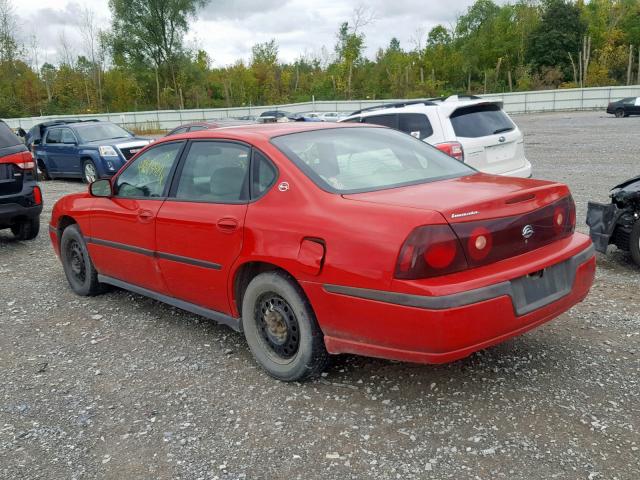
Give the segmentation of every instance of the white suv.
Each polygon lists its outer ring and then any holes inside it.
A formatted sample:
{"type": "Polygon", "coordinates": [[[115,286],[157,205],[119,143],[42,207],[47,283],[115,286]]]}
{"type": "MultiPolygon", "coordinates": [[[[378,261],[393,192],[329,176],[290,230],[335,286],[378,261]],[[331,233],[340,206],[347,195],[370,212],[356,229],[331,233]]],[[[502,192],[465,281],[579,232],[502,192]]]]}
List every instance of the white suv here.
{"type": "Polygon", "coordinates": [[[377,106],[355,112],[348,117],[339,121],[348,122],[377,124],[400,130],[428,143],[474,168],[487,173],[518,177],[530,177],[532,168],[525,156],[523,134],[502,108],[502,102],[487,101],[475,96],[455,96],[446,98],[412,101],[377,106]]]}

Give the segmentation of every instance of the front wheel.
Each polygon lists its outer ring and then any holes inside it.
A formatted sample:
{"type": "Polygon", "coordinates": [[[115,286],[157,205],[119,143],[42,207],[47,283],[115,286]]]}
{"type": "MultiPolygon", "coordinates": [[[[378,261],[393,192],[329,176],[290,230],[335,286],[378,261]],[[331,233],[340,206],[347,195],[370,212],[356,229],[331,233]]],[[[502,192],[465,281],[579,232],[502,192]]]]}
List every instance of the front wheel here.
{"type": "Polygon", "coordinates": [[[77,225],[71,225],[64,229],[61,240],[60,249],[60,255],[66,277],[70,286],[75,293],[82,296],[92,296],[100,293],[104,290],[102,284],[98,283],[97,272],[91,260],[83,237],[77,225]]]}
{"type": "Polygon", "coordinates": [[[631,232],[630,239],[630,250],[632,258],[636,265],[640,266],[640,220],[634,224],[631,232]]]}
{"type": "Polygon", "coordinates": [[[300,287],[288,275],[278,272],[266,272],[255,277],[248,286],[242,302],[242,319],[245,337],[256,360],[272,377],[284,381],[299,381],[319,375],[328,364],[329,355],[324,346],[324,339],[310,304],[300,287]]]}
{"type": "Polygon", "coordinates": [[[36,238],[39,232],[40,226],[40,221],[39,217],[35,217],[37,218],[32,218],[20,220],[19,222],[11,226],[11,230],[15,237],[19,240],[31,240],[36,238]]]}
{"type": "Polygon", "coordinates": [[[88,184],[92,183],[98,179],[98,175],[97,170],[93,161],[89,160],[85,160],[83,163],[83,181],[88,184]]]}

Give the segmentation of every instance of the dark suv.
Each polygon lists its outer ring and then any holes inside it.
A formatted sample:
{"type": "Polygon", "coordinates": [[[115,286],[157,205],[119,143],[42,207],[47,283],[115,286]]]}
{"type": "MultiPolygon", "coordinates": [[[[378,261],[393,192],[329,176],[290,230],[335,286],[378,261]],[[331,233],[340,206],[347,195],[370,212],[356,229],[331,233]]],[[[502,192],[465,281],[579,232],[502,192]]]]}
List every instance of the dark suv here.
{"type": "Polygon", "coordinates": [[[20,240],[29,240],[34,238],[38,235],[42,208],[42,193],[36,181],[35,163],[28,149],[4,122],[0,121],[0,229],[10,228],[13,234],[20,240]]]}

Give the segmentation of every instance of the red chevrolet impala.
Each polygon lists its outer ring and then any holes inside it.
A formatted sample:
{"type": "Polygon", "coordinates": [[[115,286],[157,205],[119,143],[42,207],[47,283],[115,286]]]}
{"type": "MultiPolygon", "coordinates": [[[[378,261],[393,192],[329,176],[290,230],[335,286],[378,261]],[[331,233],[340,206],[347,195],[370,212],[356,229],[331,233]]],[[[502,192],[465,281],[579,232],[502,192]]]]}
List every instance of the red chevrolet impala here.
{"type": "Polygon", "coordinates": [[[125,165],[113,179],[94,182],[87,193],[65,196],[54,207],[50,227],[51,239],[72,289],[79,295],[95,295],[111,284],[150,297],[226,324],[244,333],[253,355],[269,374],[281,380],[299,380],[320,373],[331,354],[350,353],[425,363],[449,362],[505,340],[551,320],[586,297],[594,279],[595,259],[590,238],[575,232],[575,206],[567,186],[559,183],[485,175],[408,135],[385,128],[352,124],[291,123],[232,127],[173,136],[151,144],[125,165]]]}

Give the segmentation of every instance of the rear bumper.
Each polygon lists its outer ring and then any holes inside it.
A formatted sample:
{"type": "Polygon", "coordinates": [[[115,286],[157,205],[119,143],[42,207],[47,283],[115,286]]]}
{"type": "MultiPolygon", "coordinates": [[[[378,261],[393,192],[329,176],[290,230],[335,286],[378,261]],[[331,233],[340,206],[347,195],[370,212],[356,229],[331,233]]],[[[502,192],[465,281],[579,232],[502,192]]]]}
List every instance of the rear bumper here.
{"type": "Polygon", "coordinates": [[[498,175],[505,176],[524,178],[530,178],[532,175],[532,166],[529,161],[525,159],[525,165],[522,167],[515,170],[510,171],[501,173],[498,175]]]}
{"type": "Polygon", "coordinates": [[[0,228],[5,228],[12,225],[17,221],[24,218],[28,218],[29,219],[38,217],[41,213],[43,208],[42,205],[38,205],[29,207],[26,207],[17,203],[2,203],[0,206],[0,228]]]}
{"type": "Polygon", "coordinates": [[[422,363],[444,363],[466,357],[472,353],[528,331],[556,317],[584,299],[589,292],[595,276],[595,258],[593,248],[584,235],[579,237],[583,247],[576,253],[574,244],[565,248],[565,253],[573,250],[569,256],[556,263],[548,264],[547,269],[562,264],[570,265],[567,271],[571,273],[566,289],[537,302],[523,303],[518,292],[518,278],[441,296],[431,296],[375,291],[376,299],[359,292],[341,293],[330,285],[303,284],[317,315],[318,320],[324,332],[327,350],[332,353],[348,353],[422,363]]]}

